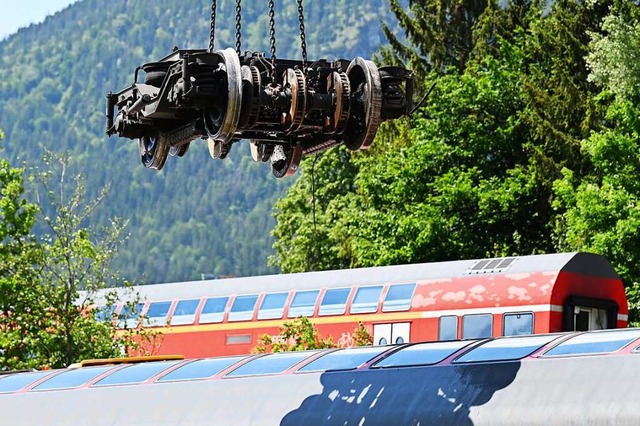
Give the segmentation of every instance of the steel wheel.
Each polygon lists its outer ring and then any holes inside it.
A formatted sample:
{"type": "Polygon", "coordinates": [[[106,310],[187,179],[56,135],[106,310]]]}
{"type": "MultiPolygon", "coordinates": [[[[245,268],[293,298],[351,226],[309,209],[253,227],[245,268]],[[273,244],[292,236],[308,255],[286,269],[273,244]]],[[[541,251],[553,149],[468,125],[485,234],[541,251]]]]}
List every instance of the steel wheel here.
{"type": "Polygon", "coordinates": [[[158,170],[162,169],[165,163],[169,153],[169,146],[164,135],[162,134],[151,136],[145,136],[139,139],[139,146],[141,161],[143,165],[147,168],[158,170]]]}
{"type": "MultiPolygon", "coordinates": [[[[215,52],[219,60],[219,67],[225,71],[228,95],[224,106],[224,110],[217,108],[212,108],[205,110],[203,114],[205,129],[210,139],[219,144],[229,144],[233,138],[238,125],[242,100],[242,75],[240,63],[237,53],[231,47],[227,49],[215,52]]],[[[211,153],[218,151],[209,149],[211,153]]]]}
{"type": "Polygon", "coordinates": [[[381,121],[382,99],[382,89],[380,76],[376,65],[371,61],[358,57],[352,61],[347,70],[347,75],[349,79],[352,95],[351,113],[344,132],[344,143],[351,150],[366,149],[370,146],[374,139],[381,121]]]}

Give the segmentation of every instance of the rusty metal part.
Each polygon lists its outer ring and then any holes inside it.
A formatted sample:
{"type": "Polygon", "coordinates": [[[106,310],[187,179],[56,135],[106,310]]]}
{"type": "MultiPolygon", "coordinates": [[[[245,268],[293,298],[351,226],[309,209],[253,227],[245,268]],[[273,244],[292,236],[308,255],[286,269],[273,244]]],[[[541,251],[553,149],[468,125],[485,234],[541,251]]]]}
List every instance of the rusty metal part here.
{"type": "Polygon", "coordinates": [[[160,133],[153,136],[144,136],[139,139],[139,148],[141,161],[144,167],[160,171],[163,168],[168,156],[169,150],[169,145],[164,134],[160,133]]]}
{"type": "Polygon", "coordinates": [[[262,84],[260,72],[258,67],[244,65],[241,67],[242,71],[243,94],[241,111],[238,126],[245,129],[251,129],[256,123],[259,117],[260,109],[262,101],[261,100],[262,84]]]}
{"type": "Polygon", "coordinates": [[[302,124],[306,111],[307,99],[306,80],[302,70],[296,69],[288,68],[283,75],[283,85],[285,88],[289,88],[291,95],[291,101],[288,113],[284,114],[283,117],[282,123],[286,130],[290,132],[296,131],[302,124]]]}
{"type": "Polygon", "coordinates": [[[333,139],[325,140],[321,142],[310,145],[308,148],[303,148],[303,155],[308,155],[320,153],[340,144],[340,141],[333,139]]]}
{"type": "Polygon", "coordinates": [[[328,92],[334,95],[334,109],[333,114],[329,115],[330,121],[329,126],[329,131],[339,135],[343,132],[349,117],[350,109],[350,100],[351,90],[349,81],[346,73],[334,71],[327,78],[328,92]]]}
{"type": "Polygon", "coordinates": [[[290,146],[276,145],[270,159],[273,175],[277,178],[281,178],[285,176],[291,176],[297,172],[302,156],[302,150],[300,146],[290,146]]]}
{"type": "Polygon", "coordinates": [[[371,61],[358,57],[352,61],[347,70],[347,75],[349,79],[352,92],[352,99],[355,95],[358,105],[362,107],[355,114],[353,110],[348,122],[344,134],[345,145],[352,150],[361,150],[368,149],[375,137],[378,128],[381,122],[382,108],[382,87],[379,73],[375,64],[371,61]]]}

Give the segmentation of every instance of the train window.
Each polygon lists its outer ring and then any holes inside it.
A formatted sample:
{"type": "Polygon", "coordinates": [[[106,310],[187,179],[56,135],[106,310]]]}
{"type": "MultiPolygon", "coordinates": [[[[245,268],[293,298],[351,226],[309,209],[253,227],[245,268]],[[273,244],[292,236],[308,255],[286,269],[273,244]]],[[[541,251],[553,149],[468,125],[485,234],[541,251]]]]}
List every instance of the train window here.
{"type": "Polygon", "coordinates": [[[440,362],[462,348],[473,343],[469,341],[447,341],[445,342],[431,342],[415,344],[405,347],[400,350],[395,352],[376,363],[372,368],[385,368],[418,365],[430,365],[440,362]]]}
{"type": "Polygon", "coordinates": [[[0,393],[11,392],[16,392],[37,381],[43,378],[48,375],[52,374],[52,371],[41,371],[37,372],[11,375],[0,380],[0,393]]]}
{"type": "Polygon", "coordinates": [[[412,299],[416,284],[398,284],[396,285],[391,285],[383,303],[382,311],[384,312],[405,311],[410,309],[412,299]]]}
{"type": "Polygon", "coordinates": [[[250,334],[237,334],[235,335],[227,335],[225,341],[227,345],[240,344],[250,344],[252,341],[252,335],[250,334]]]}
{"type": "Polygon", "coordinates": [[[483,338],[492,336],[492,328],[493,316],[490,314],[475,314],[471,315],[464,315],[462,321],[462,339],[468,339],[483,338]]]}
{"type": "Polygon", "coordinates": [[[311,316],[313,315],[319,291],[320,290],[313,290],[311,291],[297,291],[290,305],[288,313],[288,317],[291,318],[303,316],[311,316]]]}
{"type": "Polygon", "coordinates": [[[389,347],[376,346],[372,347],[350,348],[337,350],[324,355],[304,366],[297,371],[302,372],[309,372],[333,370],[349,370],[357,368],[368,361],[385,351],[389,350],[389,347]]]}
{"type": "Polygon", "coordinates": [[[230,311],[228,321],[242,321],[251,320],[253,317],[255,306],[257,301],[258,295],[247,295],[243,296],[236,296],[230,311]]]}
{"type": "Polygon", "coordinates": [[[345,313],[347,300],[351,290],[350,288],[343,288],[339,289],[330,289],[325,292],[319,310],[319,315],[341,315],[345,313]]]}
{"type": "Polygon", "coordinates": [[[186,380],[191,380],[204,379],[215,375],[235,364],[247,358],[246,356],[238,356],[234,357],[202,359],[191,362],[179,367],[158,379],[157,382],[162,382],[186,380]]]}
{"type": "Polygon", "coordinates": [[[559,335],[539,335],[535,336],[522,336],[491,340],[480,344],[456,359],[453,363],[459,363],[489,361],[495,361],[518,360],[530,355],[559,336],[559,335]]]}
{"type": "Polygon", "coordinates": [[[130,304],[123,305],[118,316],[119,322],[118,326],[121,328],[125,328],[129,329],[137,327],[140,320],[140,316],[145,303],[137,303],[133,309],[130,304]]]}
{"type": "Polygon", "coordinates": [[[161,372],[183,361],[163,361],[161,362],[149,362],[138,364],[130,365],[118,370],[95,383],[93,386],[124,385],[125,384],[138,384],[146,381],[161,372]]]}
{"type": "Polygon", "coordinates": [[[379,300],[382,289],[382,286],[369,286],[367,287],[360,287],[357,291],[350,309],[350,313],[369,313],[376,312],[378,309],[379,300]]]}
{"type": "Polygon", "coordinates": [[[448,340],[456,340],[458,337],[458,316],[443,316],[439,318],[439,340],[443,341],[448,340]]]}
{"type": "Polygon", "coordinates": [[[78,387],[94,379],[109,370],[114,368],[113,364],[108,366],[92,367],[81,368],[65,371],[41,383],[33,388],[33,390],[45,390],[71,388],[78,387]]]}
{"type": "Polygon", "coordinates": [[[167,315],[171,306],[172,302],[168,301],[163,302],[155,302],[151,303],[146,313],[146,324],[149,326],[165,326],[167,323],[167,315]]]}
{"type": "Polygon", "coordinates": [[[110,322],[113,320],[116,310],[116,305],[110,305],[106,306],[100,306],[95,309],[94,314],[97,321],[102,322],[110,322]]]}
{"type": "Polygon", "coordinates": [[[180,325],[193,324],[195,321],[195,317],[196,311],[200,302],[200,299],[190,299],[188,300],[180,300],[177,304],[171,317],[170,324],[173,325],[180,325]]]}
{"type": "Polygon", "coordinates": [[[274,293],[270,294],[266,294],[263,300],[259,309],[257,319],[279,319],[283,317],[284,310],[284,306],[288,297],[288,293],[274,293]]]}
{"type": "Polygon", "coordinates": [[[506,313],[503,318],[503,336],[526,335],[533,334],[533,327],[534,313],[506,313]]]}
{"type": "Polygon", "coordinates": [[[259,375],[276,374],[284,371],[312,355],[318,351],[302,351],[300,352],[288,352],[276,353],[260,357],[250,361],[244,364],[224,376],[231,377],[251,375],[259,375]]]}
{"type": "Polygon", "coordinates": [[[351,292],[351,288],[333,288],[326,291],[325,292],[320,303],[320,308],[318,311],[318,315],[343,315],[347,307],[347,300],[351,292]]]}
{"type": "Polygon", "coordinates": [[[229,299],[229,297],[218,297],[214,298],[208,298],[205,303],[200,314],[199,323],[219,323],[223,321],[225,309],[229,299]]]}
{"type": "Polygon", "coordinates": [[[544,356],[575,355],[603,353],[607,353],[616,351],[624,347],[636,339],[640,338],[640,329],[629,329],[627,330],[619,330],[603,332],[594,332],[581,334],[570,338],[566,340],[544,353],[544,356]]]}

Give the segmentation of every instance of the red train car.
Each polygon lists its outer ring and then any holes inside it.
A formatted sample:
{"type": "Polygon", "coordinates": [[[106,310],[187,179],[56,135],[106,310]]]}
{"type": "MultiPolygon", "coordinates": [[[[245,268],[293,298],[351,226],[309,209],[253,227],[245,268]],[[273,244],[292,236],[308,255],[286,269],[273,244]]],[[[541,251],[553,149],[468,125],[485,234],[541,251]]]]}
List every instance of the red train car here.
{"type": "Polygon", "coordinates": [[[468,339],[577,330],[589,330],[627,327],[628,308],[622,281],[604,257],[587,253],[567,253],[377,267],[356,269],[147,285],[134,288],[145,300],[124,324],[129,327],[140,326],[138,316],[146,316],[145,327],[154,327],[162,336],[155,354],[182,354],[188,358],[249,353],[263,334],[277,335],[283,322],[299,316],[309,317],[323,337],[330,336],[341,346],[352,346],[352,334],[359,320],[372,332],[375,345],[421,341],[468,339]]]}

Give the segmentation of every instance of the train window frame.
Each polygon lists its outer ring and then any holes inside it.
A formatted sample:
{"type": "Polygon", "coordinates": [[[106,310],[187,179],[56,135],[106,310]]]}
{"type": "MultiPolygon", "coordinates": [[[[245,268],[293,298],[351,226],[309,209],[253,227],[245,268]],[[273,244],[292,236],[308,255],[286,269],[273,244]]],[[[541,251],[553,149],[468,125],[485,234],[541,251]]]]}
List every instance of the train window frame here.
{"type": "Polygon", "coordinates": [[[522,311],[520,312],[505,312],[502,317],[502,336],[524,336],[528,335],[535,334],[535,313],[532,311],[522,311]],[[530,328],[531,326],[531,333],[515,334],[506,334],[506,321],[507,317],[516,316],[519,315],[527,315],[531,317],[530,328]]]}
{"type": "Polygon", "coordinates": [[[79,388],[114,369],[114,365],[109,365],[105,366],[85,367],[82,368],[67,369],[40,382],[29,390],[31,392],[40,392],[58,390],[79,388]],[[85,378],[81,381],[72,381],[77,376],[85,378]],[[58,384],[62,380],[67,380],[66,384],[58,384]]]}
{"type": "Polygon", "coordinates": [[[199,311],[198,320],[198,324],[203,324],[222,323],[231,298],[230,296],[216,296],[214,297],[206,297],[199,311]],[[205,312],[206,307],[210,300],[218,300],[220,301],[225,300],[222,311],[217,310],[212,312],[205,312]]]}
{"type": "Polygon", "coordinates": [[[356,291],[353,298],[349,311],[350,314],[375,313],[379,311],[380,305],[380,300],[382,293],[384,285],[371,285],[369,286],[361,286],[357,287],[356,291]],[[361,293],[364,294],[364,291],[378,289],[377,294],[377,299],[375,303],[366,301],[367,302],[358,302],[358,298],[361,293]]]}
{"type": "Polygon", "coordinates": [[[116,304],[112,304],[108,305],[104,305],[96,306],[93,311],[94,317],[98,322],[105,323],[109,323],[107,322],[113,323],[113,319],[117,317],[116,311],[117,313],[118,307],[116,304]]]}
{"type": "MultiPolygon", "coordinates": [[[[580,332],[567,338],[550,348],[539,356],[543,358],[585,356],[609,354],[618,352],[632,345],[640,339],[640,329],[634,328],[629,328],[625,329],[614,329],[580,332]],[[588,339],[592,336],[605,333],[602,332],[605,331],[607,336],[611,337],[617,334],[628,333],[636,336],[612,349],[596,351],[579,351],[555,353],[562,348],[572,344],[576,344],[577,340],[579,345],[581,339],[588,339]]],[[[584,342],[583,345],[595,344],[596,348],[598,344],[603,344],[603,339],[584,342]]]]}
{"type": "Polygon", "coordinates": [[[287,290],[282,292],[270,293],[266,293],[263,297],[260,303],[258,310],[257,319],[259,320],[278,319],[282,319],[284,315],[284,311],[290,294],[287,290]],[[265,303],[269,297],[278,296],[282,296],[283,294],[284,298],[282,301],[282,305],[278,307],[265,309],[264,307],[265,303]]]}
{"type": "Polygon", "coordinates": [[[235,365],[244,361],[251,357],[251,355],[236,355],[238,356],[233,356],[210,358],[196,359],[179,366],[158,377],[153,383],[168,383],[186,381],[196,381],[209,379],[216,376],[235,365]],[[192,374],[184,376],[185,372],[195,371],[194,367],[196,366],[212,364],[215,365],[219,363],[222,365],[215,367],[215,372],[211,372],[214,370],[206,370],[208,374],[202,374],[202,369],[197,371],[201,372],[196,375],[192,374]],[[173,378],[173,377],[178,376],[180,377],[173,378]]]}
{"type": "Polygon", "coordinates": [[[319,297],[320,293],[320,290],[297,290],[294,294],[290,301],[288,306],[287,317],[289,318],[308,317],[312,316],[315,312],[319,297]],[[293,306],[296,302],[296,298],[300,295],[313,294],[311,293],[315,293],[314,301],[312,305],[308,303],[303,304],[298,306],[293,306]]]}
{"type": "Polygon", "coordinates": [[[462,332],[461,334],[462,340],[475,339],[488,338],[493,337],[493,325],[494,321],[493,314],[489,313],[479,313],[477,314],[468,314],[462,316],[462,332]],[[489,327],[489,335],[487,336],[481,335],[477,335],[467,336],[465,332],[466,330],[465,324],[465,320],[469,320],[477,318],[486,318],[487,316],[490,320],[489,327]]]}
{"type": "Polygon", "coordinates": [[[229,379],[245,377],[267,376],[280,374],[304,362],[317,354],[320,350],[310,350],[306,351],[279,352],[268,354],[251,359],[223,375],[223,379],[229,379]],[[263,369],[258,371],[254,368],[267,365],[272,364],[271,369],[267,370],[263,369]],[[293,362],[288,362],[278,363],[278,361],[286,360],[291,357],[293,362]],[[248,370],[250,372],[242,372],[248,370]]]}
{"type": "Polygon", "coordinates": [[[341,288],[332,288],[326,289],[322,297],[318,311],[318,316],[344,315],[346,312],[347,305],[352,292],[352,287],[343,287],[341,288]],[[344,292],[346,290],[346,296],[343,303],[337,303],[325,304],[325,299],[328,293],[344,292]]]}
{"type": "Polygon", "coordinates": [[[57,373],[55,370],[47,370],[43,371],[38,371],[23,373],[13,374],[0,378],[0,395],[19,392],[24,389],[32,386],[50,375],[57,373]],[[19,387],[14,386],[9,389],[6,389],[6,383],[17,382],[22,385],[19,387]],[[27,379],[32,378],[31,381],[27,379]]]}
{"type": "Polygon", "coordinates": [[[117,327],[121,329],[135,329],[140,325],[141,321],[142,313],[145,308],[146,302],[139,302],[135,304],[135,310],[129,310],[129,304],[123,303],[120,308],[117,317],[117,327]],[[122,312],[125,310],[130,311],[126,313],[122,312]]]}
{"type": "Polygon", "coordinates": [[[202,299],[200,298],[191,298],[189,299],[182,299],[178,300],[173,309],[169,322],[170,326],[187,325],[191,325],[195,323],[197,313],[201,303],[202,299]],[[196,302],[192,313],[189,313],[176,315],[180,305],[180,304],[184,302],[196,302]]]}
{"type": "Polygon", "coordinates": [[[246,294],[244,295],[236,295],[233,300],[230,307],[227,320],[228,322],[251,321],[255,315],[256,307],[259,296],[258,294],[246,294]],[[244,306],[242,307],[238,306],[238,308],[244,310],[234,310],[237,304],[244,304],[248,300],[253,300],[253,302],[250,309],[244,309],[244,306]]]}
{"type": "Polygon", "coordinates": [[[168,361],[159,361],[125,365],[123,368],[117,368],[97,381],[91,384],[91,388],[98,388],[114,386],[123,386],[138,385],[146,382],[152,379],[156,376],[184,361],[182,360],[170,360],[168,361]],[[133,371],[134,380],[122,381],[117,381],[113,382],[114,379],[125,378],[133,371]]]}
{"type": "Polygon", "coordinates": [[[538,334],[509,336],[497,339],[487,339],[472,347],[454,359],[451,364],[467,364],[491,362],[500,362],[517,361],[532,355],[557,339],[562,335],[555,333],[553,334],[538,334]],[[503,353],[512,348],[518,354],[510,357],[496,356],[496,354],[503,353]],[[514,345],[518,340],[538,342],[534,345],[514,345]],[[481,356],[484,354],[492,352],[493,356],[481,356]],[[516,350],[526,348],[518,353],[516,350]]]}
{"type": "Polygon", "coordinates": [[[458,315],[444,315],[439,317],[438,322],[438,341],[457,340],[459,336],[459,333],[460,319],[458,315]],[[443,339],[442,336],[442,320],[446,318],[454,318],[455,320],[455,337],[452,339],[443,339]]]}
{"type": "Polygon", "coordinates": [[[253,341],[253,335],[250,333],[246,334],[227,334],[225,337],[225,345],[234,345],[251,344],[253,341]]]}
{"type": "Polygon", "coordinates": [[[352,371],[370,362],[378,357],[385,352],[390,350],[391,346],[367,346],[365,347],[358,347],[342,348],[335,350],[326,352],[297,369],[296,374],[314,373],[330,371],[352,371]],[[349,354],[354,354],[349,359],[350,363],[340,367],[328,368],[313,368],[314,364],[316,366],[337,357],[338,359],[345,356],[349,358],[349,354]],[[357,356],[359,353],[364,354],[364,357],[357,356]]]}
{"type": "Polygon", "coordinates": [[[399,312],[406,311],[410,310],[412,301],[417,287],[417,283],[397,283],[395,284],[390,284],[385,295],[382,305],[382,312],[399,312]],[[411,288],[410,297],[402,299],[389,300],[391,294],[393,289],[405,288],[410,286],[411,288]]]}
{"type": "Polygon", "coordinates": [[[144,314],[145,316],[143,324],[147,327],[160,327],[168,325],[168,316],[171,311],[173,304],[173,300],[155,301],[149,303],[144,314]],[[150,316],[150,311],[154,305],[168,305],[165,312],[164,316],[150,316]]]}
{"type": "MultiPolygon", "coordinates": [[[[467,348],[476,344],[478,340],[442,340],[444,341],[425,342],[413,343],[400,348],[377,361],[370,367],[373,369],[398,368],[419,366],[434,365],[438,364],[457,353],[467,348]],[[385,364],[397,357],[405,356],[413,351],[417,351],[421,348],[436,347],[442,346],[446,347],[451,345],[455,348],[440,352],[445,354],[437,357],[430,362],[409,362],[397,363],[386,365],[385,364]]],[[[422,353],[420,357],[425,357],[422,353]]]]}

